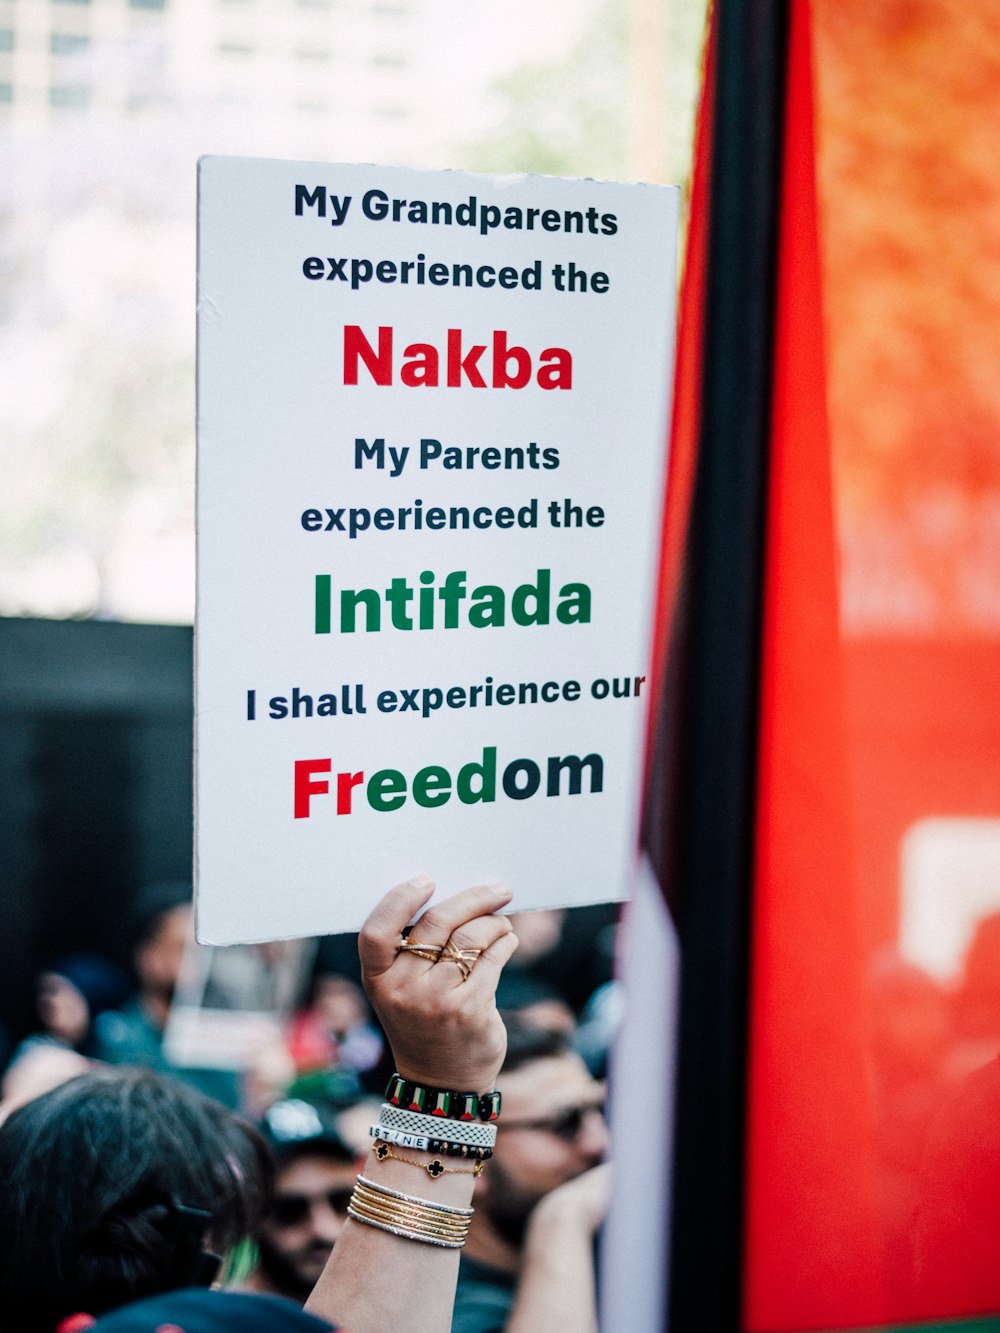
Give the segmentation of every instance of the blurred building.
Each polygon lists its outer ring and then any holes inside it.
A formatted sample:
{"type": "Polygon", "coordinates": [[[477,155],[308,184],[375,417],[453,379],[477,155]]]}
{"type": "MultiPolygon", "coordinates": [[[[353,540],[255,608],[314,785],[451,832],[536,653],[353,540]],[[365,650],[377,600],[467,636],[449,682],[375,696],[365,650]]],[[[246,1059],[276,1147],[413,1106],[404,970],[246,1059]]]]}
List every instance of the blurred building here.
{"type": "Polygon", "coordinates": [[[330,119],[365,143],[382,141],[395,151],[415,98],[421,96],[415,68],[426,11],[441,6],[429,0],[33,0],[0,0],[0,118],[21,128],[42,126],[67,113],[88,108],[112,115],[140,113],[174,97],[267,117],[271,122],[294,121],[300,138],[307,137],[310,118],[315,122],[317,151],[324,140],[330,119]]]}
{"type": "Polygon", "coordinates": [[[0,971],[0,1027],[19,1037],[35,1024],[33,983],[38,971],[61,954],[80,950],[103,954],[128,967],[132,955],[127,913],[137,891],[149,882],[190,878],[192,862],[192,633],[189,627],[0,618],[0,763],[5,779],[0,811],[0,898],[3,909],[3,967],[0,971]]]}

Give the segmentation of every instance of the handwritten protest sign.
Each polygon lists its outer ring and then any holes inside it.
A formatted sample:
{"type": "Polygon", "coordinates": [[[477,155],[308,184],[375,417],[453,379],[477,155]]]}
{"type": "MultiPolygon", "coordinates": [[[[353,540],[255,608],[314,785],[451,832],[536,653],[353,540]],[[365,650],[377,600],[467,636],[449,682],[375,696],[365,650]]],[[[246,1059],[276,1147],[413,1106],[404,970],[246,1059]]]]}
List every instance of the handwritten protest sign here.
{"type": "Polygon", "coordinates": [[[673,340],[677,191],[664,187],[208,157],[199,173],[197,868],[199,939],[222,944],[355,929],[388,886],[418,872],[432,876],[442,892],[505,878],[521,910],[620,898],[634,841],[658,526],[662,497],[673,340]]]}

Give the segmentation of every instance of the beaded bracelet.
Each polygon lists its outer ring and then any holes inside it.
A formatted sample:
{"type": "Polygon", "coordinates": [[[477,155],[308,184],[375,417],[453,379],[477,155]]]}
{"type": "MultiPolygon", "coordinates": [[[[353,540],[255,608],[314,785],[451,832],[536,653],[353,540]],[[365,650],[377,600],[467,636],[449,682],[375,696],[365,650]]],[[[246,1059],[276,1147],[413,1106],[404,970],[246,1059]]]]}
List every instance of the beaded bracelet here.
{"type": "Polygon", "coordinates": [[[369,1126],[369,1136],[406,1148],[444,1154],[451,1157],[458,1157],[483,1161],[492,1157],[493,1149],[472,1144],[454,1142],[443,1139],[411,1134],[401,1130],[385,1126],[380,1121],[369,1126]]]}
{"type": "Polygon", "coordinates": [[[493,1149],[489,1147],[482,1147],[466,1144],[459,1144],[432,1138],[428,1140],[428,1151],[435,1153],[443,1153],[448,1156],[477,1160],[483,1162],[490,1159],[493,1155],[493,1149]]]}
{"type": "Polygon", "coordinates": [[[394,1073],[390,1080],[385,1093],[386,1099],[391,1105],[426,1114],[462,1121],[478,1120],[488,1122],[497,1120],[500,1114],[501,1096],[498,1090],[482,1094],[474,1092],[457,1092],[430,1086],[426,1087],[405,1080],[398,1073],[394,1073]]]}

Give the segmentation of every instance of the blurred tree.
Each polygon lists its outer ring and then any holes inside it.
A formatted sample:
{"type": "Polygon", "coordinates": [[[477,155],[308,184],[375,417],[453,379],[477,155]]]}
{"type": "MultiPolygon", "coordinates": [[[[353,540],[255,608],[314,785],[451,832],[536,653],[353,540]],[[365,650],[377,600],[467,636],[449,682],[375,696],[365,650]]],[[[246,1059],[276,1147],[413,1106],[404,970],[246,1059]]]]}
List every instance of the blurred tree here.
{"type": "Polygon", "coordinates": [[[549,62],[526,64],[498,80],[492,91],[498,114],[496,127],[476,141],[463,146],[463,155],[471,169],[492,172],[523,172],[620,178],[625,170],[626,136],[626,13],[620,5],[603,4],[594,13],[588,26],[565,58],[549,62]]]}
{"type": "Polygon", "coordinates": [[[821,0],[816,5],[819,84],[820,188],[823,208],[831,422],[843,544],[846,623],[855,628],[957,633],[1000,630],[1000,215],[1000,36],[995,5],[970,6],[959,0],[821,0]]]}
{"type": "Polygon", "coordinates": [[[667,7],[658,0],[632,0],[626,5],[605,1],[594,8],[584,31],[563,59],[527,64],[498,80],[491,91],[497,108],[495,128],[462,148],[462,157],[470,169],[500,172],[529,172],[614,179],[640,178],[657,182],[684,182],[690,169],[691,138],[706,7],[705,0],[681,0],[667,7]],[[655,161],[638,159],[636,145],[652,140],[655,161]]]}
{"type": "Polygon", "coordinates": [[[193,267],[191,143],[159,116],[124,125],[89,116],[24,135],[9,134],[0,141],[0,266],[7,276],[0,319],[0,424],[6,451],[6,483],[0,495],[0,604],[5,613],[68,615],[111,614],[137,619],[157,608],[160,620],[189,620],[193,603],[193,559],[177,564],[178,544],[193,545],[193,267]],[[162,584],[152,596],[142,593],[142,581],[162,584]]]}

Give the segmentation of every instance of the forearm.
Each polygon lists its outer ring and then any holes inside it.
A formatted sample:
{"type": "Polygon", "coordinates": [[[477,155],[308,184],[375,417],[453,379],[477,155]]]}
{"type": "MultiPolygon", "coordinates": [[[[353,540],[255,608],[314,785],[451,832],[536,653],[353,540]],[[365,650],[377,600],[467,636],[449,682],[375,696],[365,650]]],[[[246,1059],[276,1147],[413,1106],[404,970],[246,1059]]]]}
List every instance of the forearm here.
{"type": "MultiPolygon", "coordinates": [[[[399,1237],[349,1218],[331,1257],[305,1308],[353,1333],[385,1333],[388,1329],[405,1327],[408,1333],[446,1333],[450,1331],[460,1251],[399,1237]]],[[[363,1173],[368,1180],[429,1202],[460,1208],[471,1206],[473,1175],[447,1175],[434,1180],[411,1165],[393,1160],[381,1162],[369,1155],[363,1173]]],[[[412,1152],[413,1160],[430,1161],[433,1154],[412,1152]]]]}
{"type": "MultiPolygon", "coordinates": [[[[506,1048],[506,1033],[494,1003],[499,972],[517,945],[508,920],[496,914],[511,898],[505,886],[480,886],[444,900],[421,915],[405,948],[404,929],[431,897],[434,885],[422,876],[392,889],[370,915],[358,939],[365,988],[389,1040],[400,1074],[423,1087],[484,1094],[492,1090],[506,1048]]],[[[363,1173],[375,1190],[355,1190],[353,1210],[366,1212],[367,1222],[350,1217],[305,1308],[356,1333],[384,1333],[404,1326],[408,1333],[450,1333],[460,1250],[403,1237],[370,1224],[372,1220],[459,1242],[466,1229],[475,1178],[470,1157],[447,1156],[445,1173],[421,1171],[437,1154],[408,1149],[404,1153],[390,1151],[383,1161],[370,1153],[363,1173]],[[407,1195],[413,1203],[380,1193],[380,1189],[407,1195]]]]}
{"type": "Polygon", "coordinates": [[[532,1218],[527,1237],[516,1299],[505,1333],[536,1333],[544,1329],[559,1329],[561,1333],[596,1333],[597,1327],[592,1228],[580,1224],[579,1218],[569,1218],[554,1210],[546,1210],[542,1203],[532,1218]]]}

